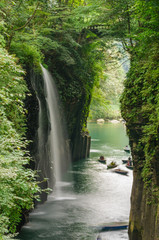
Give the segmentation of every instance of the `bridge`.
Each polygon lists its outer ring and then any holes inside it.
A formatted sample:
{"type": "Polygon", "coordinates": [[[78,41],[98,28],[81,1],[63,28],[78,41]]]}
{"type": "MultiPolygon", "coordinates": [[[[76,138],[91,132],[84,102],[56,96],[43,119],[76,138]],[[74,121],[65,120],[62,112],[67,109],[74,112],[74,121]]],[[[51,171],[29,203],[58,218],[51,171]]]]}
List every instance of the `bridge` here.
{"type": "Polygon", "coordinates": [[[90,30],[93,34],[94,33],[99,37],[100,37],[105,34],[104,33],[105,31],[104,30],[106,30],[110,29],[111,28],[107,25],[101,24],[98,24],[89,26],[88,27],[84,29],[90,30]],[[102,31],[103,29],[103,32],[102,31]]]}
{"type": "Polygon", "coordinates": [[[109,26],[107,25],[102,24],[99,24],[95,25],[89,26],[86,28],[92,31],[96,30],[109,29],[109,26]]]}

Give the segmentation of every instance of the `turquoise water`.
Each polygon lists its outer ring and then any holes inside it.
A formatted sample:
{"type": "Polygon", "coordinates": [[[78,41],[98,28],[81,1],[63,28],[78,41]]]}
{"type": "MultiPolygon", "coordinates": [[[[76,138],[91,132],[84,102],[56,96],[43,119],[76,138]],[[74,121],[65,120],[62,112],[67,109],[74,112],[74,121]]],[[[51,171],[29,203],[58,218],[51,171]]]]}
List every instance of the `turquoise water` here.
{"type": "Polygon", "coordinates": [[[110,161],[108,160],[114,160],[120,163],[120,162],[118,161],[123,159],[123,157],[127,159],[128,154],[123,151],[123,147],[125,147],[129,142],[126,133],[125,125],[121,124],[123,123],[118,123],[114,124],[110,123],[101,124],[101,125],[93,123],[88,124],[88,126],[90,132],[91,138],[91,153],[90,158],[95,158],[99,156],[99,154],[104,155],[107,159],[109,163],[110,161]]]}
{"type": "Polygon", "coordinates": [[[101,240],[118,240],[123,239],[128,240],[127,230],[111,232],[99,232],[99,226],[101,226],[111,222],[127,222],[129,217],[130,205],[130,197],[132,182],[132,171],[127,169],[128,170],[128,176],[124,176],[113,172],[113,170],[107,170],[107,166],[97,161],[97,160],[100,155],[104,155],[106,158],[108,163],[114,160],[122,170],[127,168],[122,163],[122,159],[127,159],[129,155],[123,151],[123,147],[128,144],[128,136],[127,138],[124,125],[120,123],[119,124],[105,123],[104,125],[100,125],[93,123],[87,125],[92,138],[91,145],[91,150],[90,157],[74,163],[71,170],[70,168],[68,175],[72,175],[73,179],[72,183],[66,181],[62,183],[62,194],[60,198],[56,198],[54,194],[50,195],[48,201],[44,204],[37,207],[30,215],[30,222],[24,226],[19,236],[19,239],[24,240],[95,240],[100,233],[101,240]]]}

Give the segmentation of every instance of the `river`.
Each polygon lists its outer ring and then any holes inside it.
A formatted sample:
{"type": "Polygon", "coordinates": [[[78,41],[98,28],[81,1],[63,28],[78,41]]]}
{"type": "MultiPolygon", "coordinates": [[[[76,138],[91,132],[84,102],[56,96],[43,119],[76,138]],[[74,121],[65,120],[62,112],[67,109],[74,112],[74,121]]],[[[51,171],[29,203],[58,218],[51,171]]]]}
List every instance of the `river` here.
{"type": "Polygon", "coordinates": [[[30,222],[24,226],[18,237],[21,240],[96,240],[99,234],[102,240],[118,240],[123,239],[128,240],[127,230],[104,232],[99,233],[98,227],[111,222],[128,222],[130,207],[130,198],[132,182],[133,178],[132,174],[132,170],[128,170],[128,175],[126,176],[115,173],[111,170],[107,170],[107,166],[97,161],[97,160],[100,155],[104,155],[106,157],[108,165],[113,159],[122,170],[127,168],[122,163],[122,159],[127,159],[130,154],[123,152],[123,147],[128,144],[128,138],[126,134],[125,126],[121,123],[116,124],[108,123],[101,125],[94,123],[89,123],[88,128],[92,139],[91,144],[91,149],[90,158],[73,163],[72,169],[70,169],[69,173],[73,178],[73,183],[64,182],[62,188],[62,197],[57,199],[52,195],[50,195],[48,201],[44,204],[38,206],[30,215],[30,222]]]}

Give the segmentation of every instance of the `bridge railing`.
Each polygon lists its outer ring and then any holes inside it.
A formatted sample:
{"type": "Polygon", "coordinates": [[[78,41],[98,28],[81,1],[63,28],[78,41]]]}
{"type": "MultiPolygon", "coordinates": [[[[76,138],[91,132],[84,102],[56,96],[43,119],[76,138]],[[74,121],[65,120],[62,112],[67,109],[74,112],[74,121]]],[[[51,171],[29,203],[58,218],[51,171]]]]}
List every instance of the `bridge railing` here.
{"type": "Polygon", "coordinates": [[[107,29],[109,29],[109,26],[107,25],[101,24],[96,25],[88,26],[87,29],[94,30],[107,29]]]}

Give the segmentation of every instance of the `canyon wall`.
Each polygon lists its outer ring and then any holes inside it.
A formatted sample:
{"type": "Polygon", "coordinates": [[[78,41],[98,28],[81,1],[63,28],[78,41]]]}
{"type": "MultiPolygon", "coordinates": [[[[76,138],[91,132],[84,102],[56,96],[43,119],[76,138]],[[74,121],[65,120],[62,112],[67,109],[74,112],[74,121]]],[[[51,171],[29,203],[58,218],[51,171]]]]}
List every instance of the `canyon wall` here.
{"type": "Polygon", "coordinates": [[[146,49],[142,45],[137,47],[132,56],[131,63],[131,67],[125,82],[125,89],[122,96],[121,102],[122,116],[126,121],[127,131],[130,141],[130,143],[134,165],[134,178],[131,197],[131,205],[129,229],[129,234],[130,240],[159,240],[159,113],[158,115],[159,107],[159,89],[158,85],[159,73],[159,58],[158,43],[149,43],[146,49]]]}

